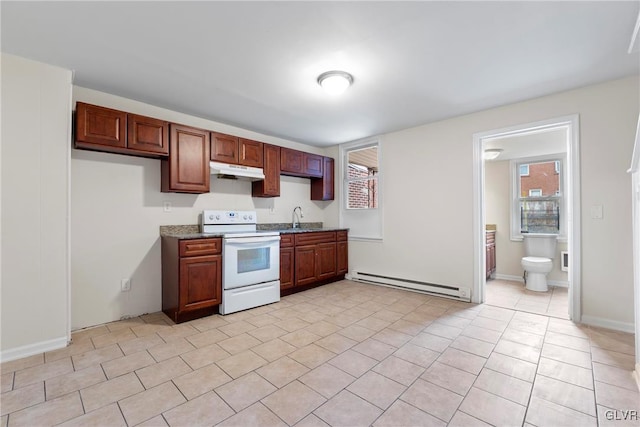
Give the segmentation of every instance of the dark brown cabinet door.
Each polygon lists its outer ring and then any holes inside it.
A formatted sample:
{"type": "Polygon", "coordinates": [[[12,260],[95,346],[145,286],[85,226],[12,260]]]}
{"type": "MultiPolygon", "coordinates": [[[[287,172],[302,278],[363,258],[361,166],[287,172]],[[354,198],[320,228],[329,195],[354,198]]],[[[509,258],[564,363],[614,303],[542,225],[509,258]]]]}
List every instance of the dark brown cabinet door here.
{"type": "Polygon", "coordinates": [[[495,231],[486,232],[486,277],[487,279],[495,272],[496,268],[496,258],[495,235],[495,231]]]}
{"type": "Polygon", "coordinates": [[[209,166],[210,150],[209,131],[174,124],[170,125],[170,159],[162,161],[162,192],[209,193],[210,183],[210,171],[209,166]]]}
{"type": "Polygon", "coordinates": [[[94,145],[123,148],[126,148],[127,116],[126,112],[111,109],[78,102],[76,106],[76,127],[75,144],[77,148],[89,148],[99,149],[101,148],[94,145]]]}
{"type": "Polygon", "coordinates": [[[323,156],[307,153],[303,153],[304,163],[304,171],[305,175],[312,177],[316,177],[321,178],[323,175],[323,156]]]}
{"type": "Polygon", "coordinates": [[[303,152],[287,148],[281,147],[281,171],[289,174],[296,175],[304,175],[304,165],[303,152]]]}
{"type": "Polygon", "coordinates": [[[179,307],[180,311],[201,309],[214,306],[220,304],[221,300],[222,264],[222,257],[218,255],[209,256],[189,257],[180,259],[180,284],[179,307]]]}
{"type": "Polygon", "coordinates": [[[348,242],[344,241],[337,241],[337,274],[340,275],[346,274],[348,271],[348,242]]]}
{"type": "Polygon", "coordinates": [[[138,151],[155,153],[169,155],[169,127],[168,122],[157,119],[131,114],[127,114],[127,127],[128,131],[127,144],[127,148],[138,151]]]}
{"type": "Polygon", "coordinates": [[[337,272],[337,263],[336,265],[337,257],[336,245],[335,241],[330,243],[321,243],[316,246],[317,268],[317,280],[324,280],[336,276],[337,272]]]}
{"type": "Polygon", "coordinates": [[[323,156],[281,147],[281,172],[286,175],[314,178],[322,178],[323,174],[323,156]]]}
{"type": "Polygon", "coordinates": [[[263,149],[263,143],[261,142],[240,138],[239,141],[239,157],[238,164],[246,166],[252,167],[263,168],[263,158],[264,154],[263,149]]]}
{"type": "Polygon", "coordinates": [[[268,144],[263,144],[264,148],[263,160],[263,170],[265,175],[265,179],[261,181],[254,181],[252,184],[252,197],[280,197],[280,159],[281,155],[280,151],[280,147],[268,144]]]}
{"type": "Polygon", "coordinates": [[[307,246],[301,246],[295,247],[295,286],[301,286],[314,283],[316,280],[316,265],[317,267],[316,258],[316,245],[311,245],[307,246]]]}
{"type": "Polygon", "coordinates": [[[323,157],[323,171],[322,178],[311,178],[311,200],[334,200],[334,159],[329,157],[323,157]]]}
{"type": "Polygon", "coordinates": [[[211,160],[231,164],[238,164],[239,157],[238,146],[238,137],[214,132],[211,132],[211,160]]]}
{"type": "Polygon", "coordinates": [[[292,287],[294,284],[294,247],[288,248],[280,248],[280,285],[281,289],[286,289],[292,287]]]}

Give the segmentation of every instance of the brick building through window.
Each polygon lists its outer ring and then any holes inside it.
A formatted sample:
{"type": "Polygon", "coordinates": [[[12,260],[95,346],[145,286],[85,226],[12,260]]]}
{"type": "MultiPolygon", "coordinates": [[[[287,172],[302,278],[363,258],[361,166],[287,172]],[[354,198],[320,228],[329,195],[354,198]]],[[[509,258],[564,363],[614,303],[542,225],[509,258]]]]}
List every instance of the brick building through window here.
{"type": "Polygon", "coordinates": [[[519,200],[518,207],[521,233],[546,233],[559,234],[561,226],[560,209],[562,205],[562,200],[560,160],[547,160],[533,163],[522,163],[518,165],[518,176],[519,200]]]}

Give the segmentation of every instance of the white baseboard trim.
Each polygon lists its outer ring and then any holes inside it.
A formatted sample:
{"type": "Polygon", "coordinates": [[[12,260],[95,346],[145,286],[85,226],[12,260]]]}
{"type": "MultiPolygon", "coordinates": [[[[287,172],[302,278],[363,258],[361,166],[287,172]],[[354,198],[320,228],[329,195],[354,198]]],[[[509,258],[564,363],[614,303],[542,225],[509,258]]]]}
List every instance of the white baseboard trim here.
{"type": "MultiPolygon", "coordinates": [[[[524,280],[522,276],[508,275],[495,273],[493,278],[500,280],[504,280],[513,281],[521,283],[524,283],[524,280]]],[[[569,286],[569,281],[548,280],[547,282],[549,286],[568,288],[569,286]]]]}
{"type": "Polygon", "coordinates": [[[580,322],[589,325],[594,326],[630,333],[635,333],[634,323],[621,322],[589,315],[583,315],[580,322]]]}
{"type": "Polygon", "coordinates": [[[0,351],[0,362],[6,362],[22,358],[49,351],[55,350],[66,347],[68,343],[67,336],[28,345],[6,350],[0,351]]]}
{"type": "Polygon", "coordinates": [[[635,366],[635,370],[633,373],[634,378],[638,389],[640,392],[640,363],[636,363],[635,366]]]}
{"type": "Polygon", "coordinates": [[[505,280],[514,281],[522,283],[524,283],[523,277],[521,276],[510,275],[495,273],[493,276],[493,278],[501,280],[505,280]]]}
{"type": "Polygon", "coordinates": [[[549,286],[560,287],[564,288],[568,288],[569,287],[569,283],[570,282],[566,281],[548,280],[547,282],[549,286]]]}

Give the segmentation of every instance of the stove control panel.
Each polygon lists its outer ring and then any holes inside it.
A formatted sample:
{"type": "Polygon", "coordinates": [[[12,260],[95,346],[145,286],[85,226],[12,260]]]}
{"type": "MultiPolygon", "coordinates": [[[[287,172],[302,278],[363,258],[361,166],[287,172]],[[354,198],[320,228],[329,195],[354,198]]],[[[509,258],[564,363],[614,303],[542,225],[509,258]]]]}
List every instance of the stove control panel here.
{"type": "Polygon", "coordinates": [[[257,216],[255,211],[230,211],[208,210],[204,210],[202,216],[202,225],[216,225],[239,224],[257,224],[257,216]]]}

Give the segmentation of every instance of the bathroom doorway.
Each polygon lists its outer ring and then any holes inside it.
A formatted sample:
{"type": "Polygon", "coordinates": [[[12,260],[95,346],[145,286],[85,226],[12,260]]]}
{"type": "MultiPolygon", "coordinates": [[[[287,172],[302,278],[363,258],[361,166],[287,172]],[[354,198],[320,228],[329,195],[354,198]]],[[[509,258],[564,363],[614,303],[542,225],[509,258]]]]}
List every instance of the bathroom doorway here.
{"type": "Polygon", "coordinates": [[[579,170],[578,116],[576,115],[486,132],[474,135],[474,242],[475,263],[472,302],[483,302],[508,308],[580,321],[580,255],[578,250],[580,238],[579,174],[573,172],[579,170]],[[527,233],[555,233],[558,237],[552,270],[546,275],[549,288],[548,292],[536,292],[525,290],[521,259],[524,255],[523,235],[527,233]],[[487,244],[493,240],[496,244],[492,252],[487,244]],[[493,154],[493,159],[486,158],[485,154],[493,154]],[[494,271],[489,275],[492,261],[494,271]],[[486,229],[496,229],[488,234],[486,229]]]}

